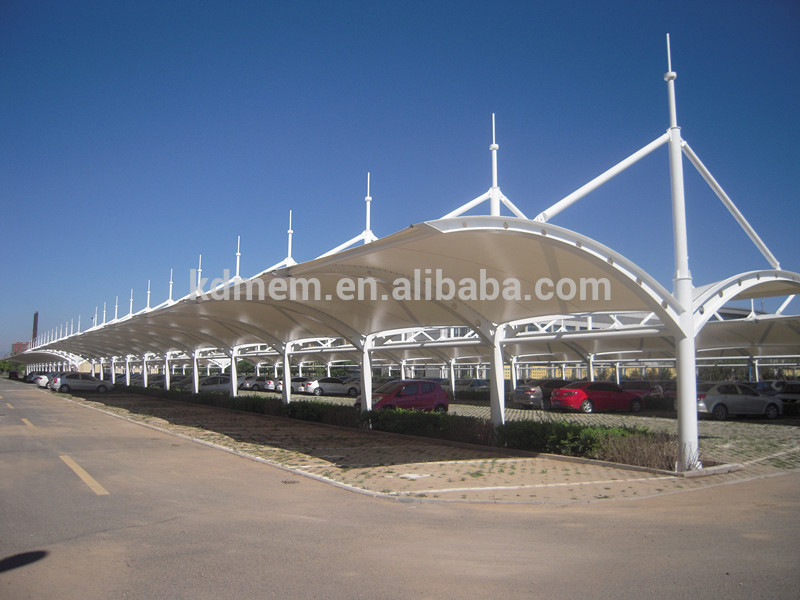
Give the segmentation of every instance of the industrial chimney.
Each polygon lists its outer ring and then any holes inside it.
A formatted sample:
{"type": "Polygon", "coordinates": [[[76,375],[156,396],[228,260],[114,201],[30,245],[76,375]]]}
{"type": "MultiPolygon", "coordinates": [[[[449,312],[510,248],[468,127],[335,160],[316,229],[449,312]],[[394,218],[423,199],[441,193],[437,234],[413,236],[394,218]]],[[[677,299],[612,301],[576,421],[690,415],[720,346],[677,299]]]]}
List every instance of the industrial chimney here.
{"type": "Polygon", "coordinates": [[[39,315],[38,311],[34,313],[33,320],[33,327],[32,336],[31,340],[36,340],[36,339],[38,335],[38,315],[39,315]]]}

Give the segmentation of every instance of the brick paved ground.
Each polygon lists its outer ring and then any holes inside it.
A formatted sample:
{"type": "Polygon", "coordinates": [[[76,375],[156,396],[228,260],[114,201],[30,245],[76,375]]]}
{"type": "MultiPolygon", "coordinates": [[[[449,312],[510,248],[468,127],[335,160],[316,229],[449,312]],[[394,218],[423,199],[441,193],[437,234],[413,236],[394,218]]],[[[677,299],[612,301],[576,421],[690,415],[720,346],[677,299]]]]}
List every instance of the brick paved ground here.
{"type": "MultiPolygon", "coordinates": [[[[276,418],[171,402],[131,394],[117,393],[70,400],[198,442],[209,444],[287,470],[287,482],[298,476],[308,476],[358,492],[419,500],[537,503],[562,503],[601,501],[612,499],[643,497],[774,475],[800,468],[800,420],[699,422],[702,459],[724,463],[742,463],[743,470],[697,478],[685,478],[583,460],[508,452],[500,449],[450,445],[429,440],[324,426],[295,420],[276,418]]],[[[613,414],[558,414],[558,418],[586,423],[639,426],[676,433],[678,421],[668,416],[613,414]]],[[[451,413],[488,418],[489,407],[452,404],[451,413]]],[[[507,420],[553,418],[549,413],[508,409],[507,420]]],[[[349,399],[333,399],[341,403],[353,402],[349,399]]]]}

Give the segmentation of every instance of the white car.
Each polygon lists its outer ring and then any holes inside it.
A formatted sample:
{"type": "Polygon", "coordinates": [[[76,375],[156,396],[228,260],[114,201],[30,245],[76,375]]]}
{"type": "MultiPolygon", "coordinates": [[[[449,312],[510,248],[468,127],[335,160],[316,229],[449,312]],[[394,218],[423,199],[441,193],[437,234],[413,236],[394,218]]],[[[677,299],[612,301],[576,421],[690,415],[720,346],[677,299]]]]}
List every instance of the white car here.
{"type": "Polygon", "coordinates": [[[34,383],[36,383],[38,387],[46,388],[50,388],[50,380],[59,373],[51,372],[37,375],[34,379],[34,383]]]}
{"type": "Polygon", "coordinates": [[[299,391],[317,396],[324,395],[346,395],[352,397],[356,397],[360,392],[360,381],[350,378],[327,377],[318,379],[311,379],[302,383],[299,391]]]}
{"type": "Polygon", "coordinates": [[[783,414],[783,402],[777,397],[759,394],[754,386],[746,383],[731,381],[698,384],[697,400],[698,414],[707,415],[717,420],[724,420],[730,415],[751,415],[762,416],[768,419],[775,419],[783,414]]]}

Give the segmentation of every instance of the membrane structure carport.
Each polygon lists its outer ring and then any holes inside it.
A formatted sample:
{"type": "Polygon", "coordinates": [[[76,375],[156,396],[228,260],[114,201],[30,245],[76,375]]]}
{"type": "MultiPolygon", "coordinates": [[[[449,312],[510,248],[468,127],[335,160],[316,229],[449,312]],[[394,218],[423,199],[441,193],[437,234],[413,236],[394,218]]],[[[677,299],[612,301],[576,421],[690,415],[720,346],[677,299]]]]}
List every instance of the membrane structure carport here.
{"type": "Polygon", "coordinates": [[[31,350],[13,358],[31,364],[86,360],[114,365],[124,362],[129,377],[131,361],[162,361],[168,378],[170,361],[191,361],[197,391],[200,361],[213,357],[230,359],[231,393],[237,394],[236,360],[250,356],[283,365],[283,399],[290,403],[290,364],[299,357],[357,362],[360,366],[363,410],[371,409],[374,361],[387,360],[400,363],[422,357],[452,366],[463,356],[478,357],[489,364],[491,419],[498,425],[505,420],[505,366],[521,359],[595,361],[620,361],[632,356],[674,358],[678,377],[678,423],[682,470],[698,468],[695,359],[700,355],[762,357],[800,354],[800,318],[781,314],[800,287],[800,275],[783,269],[679,134],[675,112],[673,71],[666,73],[670,104],[670,129],[660,137],[552,207],[530,220],[502,194],[497,182],[497,143],[492,142],[492,185],[486,193],[440,219],[420,223],[378,240],[372,234],[369,223],[370,196],[367,190],[367,227],[358,239],[365,245],[335,251],[299,265],[291,259],[291,242],[287,260],[246,280],[237,275],[213,290],[204,289],[199,275],[197,288],[179,300],[168,299],[163,304],[99,324],[83,332],[33,341],[31,350]],[[549,223],[548,219],[663,145],[669,150],[675,241],[676,278],[671,292],[625,256],[581,234],[549,223]],[[689,274],[683,189],[682,154],[691,160],[762,253],[771,268],[731,276],[696,289],[689,274]],[[778,312],[734,321],[719,319],[720,309],[732,300],[787,297],[778,312]],[[586,321],[588,327],[567,329],[558,325],[566,319],[586,321]],[[464,214],[484,202],[490,203],[489,215],[464,214]],[[510,210],[511,216],[501,215],[502,204],[510,210]]]}

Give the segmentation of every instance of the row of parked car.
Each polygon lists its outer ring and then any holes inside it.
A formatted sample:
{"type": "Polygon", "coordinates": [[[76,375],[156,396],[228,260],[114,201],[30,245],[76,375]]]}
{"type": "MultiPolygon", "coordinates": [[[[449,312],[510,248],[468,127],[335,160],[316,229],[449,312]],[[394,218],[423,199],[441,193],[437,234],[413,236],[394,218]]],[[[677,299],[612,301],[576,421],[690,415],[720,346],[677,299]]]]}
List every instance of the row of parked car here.
{"type": "MultiPolygon", "coordinates": [[[[660,383],[644,381],[627,381],[618,386],[610,382],[570,381],[562,379],[536,379],[524,381],[517,385],[512,395],[512,405],[527,408],[575,410],[586,413],[607,410],[625,410],[636,413],[641,410],[647,397],[666,397],[675,399],[675,382],[660,383]]],[[[754,415],[774,419],[782,415],[784,402],[797,402],[800,398],[800,381],[769,381],[756,384],[734,381],[697,382],[697,409],[699,415],[724,420],[730,415],[754,415]]]]}
{"type": "Polygon", "coordinates": [[[27,374],[23,379],[26,383],[34,383],[39,387],[45,388],[64,393],[75,391],[92,391],[100,393],[104,393],[113,387],[110,382],[101,380],[87,373],[71,372],[32,372],[27,374]]]}
{"type": "MultiPolygon", "coordinates": [[[[603,411],[627,411],[635,413],[643,410],[646,397],[663,397],[674,393],[674,386],[645,381],[625,381],[621,386],[605,381],[573,381],[549,378],[520,381],[511,395],[511,405],[517,407],[576,411],[584,413],[603,411]]],[[[699,382],[697,388],[697,409],[699,415],[724,420],[730,415],[753,415],[775,420],[784,413],[783,404],[800,401],[800,381],[764,381],[757,384],[735,381],[699,382]]],[[[373,408],[409,408],[447,412],[449,404],[448,393],[449,381],[440,379],[406,380],[389,379],[377,385],[373,392],[373,408]]],[[[97,378],[89,374],[76,372],[54,373],[31,372],[23,380],[59,392],[82,391],[106,392],[112,387],[110,381],[97,378]]],[[[343,395],[356,397],[355,407],[361,407],[359,376],[314,378],[298,376],[291,379],[292,392],[314,395],[343,395]]],[[[239,389],[282,391],[282,380],[261,376],[249,375],[239,377],[239,389]]],[[[198,381],[200,392],[230,392],[230,376],[222,374],[203,377],[198,381]]],[[[175,374],[171,379],[172,389],[193,389],[193,378],[175,374]]],[[[462,381],[462,389],[489,389],[487,380],[456,380],[456,391],[462,381]]],[[[164,375],[154,375],[148,378],[148,386],[164,387],[164,375]]],[[[142,384],[141,375],[130,378],[133,385],[142,384]]]]}

